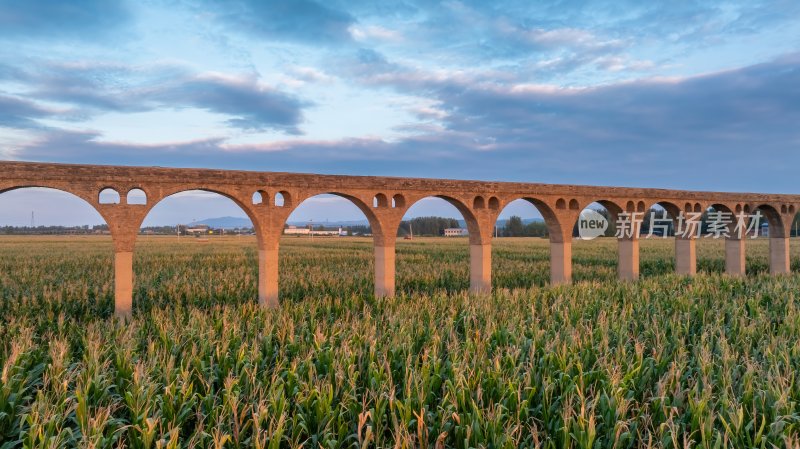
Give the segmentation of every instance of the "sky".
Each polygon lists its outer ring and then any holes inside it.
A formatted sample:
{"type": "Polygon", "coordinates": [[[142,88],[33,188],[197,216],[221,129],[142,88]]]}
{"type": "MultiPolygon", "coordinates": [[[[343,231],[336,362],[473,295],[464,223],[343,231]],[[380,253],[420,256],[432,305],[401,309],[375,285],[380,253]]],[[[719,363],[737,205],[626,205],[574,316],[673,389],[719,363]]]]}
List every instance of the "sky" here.
{"type": "MultiPolygon", "coordinates": [[[[84,1],[0,0],[0,160],[219,168],[342,174],[401,176],[800,194],[796,174],[800,159],[800,3],[796,0],[748,1],[430,1],[196,0],[84,1]]],[[[91,209],[72,197],[25,189],[0,195],[0,224],[28,225],[34,210],[39,224],[94,224],[91,209]]],[[[194,192],[167,199],[148,216],[147,225],[184,222],[198,214],[244,216],[230,201],[194,192]]],[[[302,204],[293,219],[322,221],[364,218],[359,211],[337,198],[319,197],[302,204]]],[[[453,215],[441,201],[426,201],[414,207],[413,215],[453,215]]],[[[503,214],[536,214],[522,206],[513,206],[503,214]]]]}

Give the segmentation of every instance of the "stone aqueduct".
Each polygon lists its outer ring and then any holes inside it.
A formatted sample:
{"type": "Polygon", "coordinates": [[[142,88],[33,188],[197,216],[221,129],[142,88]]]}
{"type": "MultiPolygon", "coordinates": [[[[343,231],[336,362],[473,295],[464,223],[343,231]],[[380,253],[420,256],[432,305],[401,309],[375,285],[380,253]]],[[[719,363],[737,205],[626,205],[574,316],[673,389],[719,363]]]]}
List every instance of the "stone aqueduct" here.
{"type": "MultiPolygon", "coordinates": [[[[707,192],[632,188],[359,176],[349,176],[175,168],[81,165],[20,162],[0,162],[0,192],[29,187],[53,188],[76,195],[92,205],[108,223],[114,244],[115,314],[128,317],[132,310],[133,274],[132,263],[134,247],[141,224],[152,207],[168,196],[187,190],[200,190],[218,193],[234,201],[252,220],[258,243],[258,291],[260,304],[271,308],[278,304],[278,253],[281,234],[288,216],[305,199],[325,192],[349,199],[365,214],[374,232],[375,296],[392,296],[395,290],[395,248],[397,231],[406,210],[420,199],[433,196],[447,200],[462,213],[469,231],[470,259],[470,291],[487,293],[491,288],[491,250],[493,230],[500,211],[511,202],[522,198],[533,204],[544,217],[550,236],[551,284],[571,282],[572,254],[572,231],[581,210],[593,203],[601,203],[613,216],[623,211],[642,213],[658,203],[675,218],[680,211],[699,212],[711,208],[732,213],[760,210],[770,225],[770,273],[789,273],[789,231],[800,202],[800,195],[707,192]],[[121,194],[119,204],[101,204],[98,193],[109,188],[121,194]],[[139,188],[146,193],[146,204],[127,204],[126,192],[139,188]],[[254,205],[253,196],[260,193],[261,202],[254,205]],[[275,204],[277,194],[283,197],[283,205],[275,204]]],[[[618,276],[624,280],[637,279],[639,270],[639,236],[619,239],[618,276]]],[[[676,271],[690,276],[696,272],[695,238],[675,238],[676,271]]],[[[725,261],[727,274],[740,276],[745,274],[745,239],[726,238],[725,261]]]]}

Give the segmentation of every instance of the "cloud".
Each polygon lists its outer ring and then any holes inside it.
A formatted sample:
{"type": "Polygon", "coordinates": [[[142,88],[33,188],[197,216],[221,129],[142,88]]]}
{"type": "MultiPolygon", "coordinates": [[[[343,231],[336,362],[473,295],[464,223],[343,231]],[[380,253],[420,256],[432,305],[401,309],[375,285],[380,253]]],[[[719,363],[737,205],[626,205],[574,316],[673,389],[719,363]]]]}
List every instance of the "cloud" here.
{"type": "Polygon", "coordinates": [[[0,92],[0,127],[4,127],[22,129],[40,128],[41,126],[37,124],[36,120],[53,116],[58,112],[39,105],[34,102],[12,96],[5,95],[0,92]]]}
{"type": "Polygon", "coordinates": [[[744,52],[761,53],[773,58],[776,54],[752,49],[764,44],[776,30],[785,29],[786,40],[790,41],[800,16],[800,2],[787,0],[698,2],[644,2],[632,0],[585,2],[506,0],[499,2],[460,0],[441,2],[410,0],[395,8],[369,5],[356,1],[347,3],[349,9],[360,21],[351,29],[360,44],[371,43],[396,59],[404,58],[441,67],[496,67],[501,63],[506,71],[537,80],[572,84],[598,78],[602,82],[619,80],[629,73],[655,73],[703,53],[710,64],[725,57],[710,54],[709,48],[738,44],[744,52]],[[364,41],[366,24],[376,24],[402,34],[405,49],[374,39],[364,41]]]}
{"type": "Polygon", "coordinates": [[[165,104],[173,102],[232,116],[227,122],[232,127],[257,130],[272,129],[280,130],[290,134],[301,134],[297,126],[302,120],[302,108],[308,105],[291,95],[263,85],[254,79],[231,78],[214,75],[203,75],[185,81],[156,93],[152,96],[165,104]]]}
{"type": "MultiPolygon", "coordinates": [[[[800,163],[800,77],[800,55],[791,55],[768,63],[684,79],[650,79],[589,88],[568,88],[521,84],[506,86],[470,82],[468,78],[448,81],[420,74],[410,85],[432,97],[437,111],[438,127],[421,128],[403,138],[390,141],[377,138],[330,140],[297,139],[261,144],[233,145],[222,138],[203,141],[150,145],[103,142],[99,134],[52,133],[16,153],[19,159],[147,165],[199,166],[312,172],[467,178],[616,185],[796,192],[791,180],[796,166],[800,163]]],[[[391,79],[408,89],[405,79],[391,79]]]]}
{"type": "Polygon", "coordinates": [[[353,38],[358,41],[368,41],[372,40],[385,41],[392,41],[397,42],[403,39],[401,33],[381,26],[375,25],[358,26],[354,25],[349,28],[350,33],[353,38]]]}
{"type": "MultiPolygon", "coordinates": [[[[84,120],[103,112],[139,112],[173,108],[197,108],[229,116],[226,122],[231,127],[249,130],[275,130],[291,134],[301,134],[299,127],[303,120],[303,109],[312,104],[285,92],[264,84],[254,75],[225,75],[217,73],[193,73],[181,66],[161,65],[137,67],[119,64],[67,63],[47,65],[26,71],[8,72],[14,80],[28,85],[25,102],[32,104],[34,100],[63,103],[71,106],[60,113],[29,115],[29,119],[47,116],[64,120],[84,120]]],[[[19,105],[6,111],[8,124],[17,110],[21,113],[31,112],[19,105]]]]}
{"type": "Polygon", "coordinates": [[[131,14],[123,1],[87,0],[77,2],[54,0],[0,0],[0,38],[42,38],[46,39],[61,38],[74,38],[86,40],[107,37],[119,32],[120,28],[131,23],[131,14]]]}
{"type": "Polygon", "coordinates": [[[266,39],[306,43],[316,45],[326,45],[350,41],[351,37],[349,28],[357,20],[345,11],[330,7],[327,3],[310,0],[235,0],[222,3],[211,1],[202,3],[204,7],[214,12],[217,18],[227,25],[230,30],[237,32],[244,32],[256,37],[266,39]]]}
{"type": "Polygon", "coordinates": [[[16,79],[20,77],[22,72],[20,69],[9,64],[0,63],[0,80],[7,80],[16,79]]]}
{"type": "Polygon", "coordinates": [[[85,116],[92,115],[95,111],[138,112],[151,108],[146,101],[147,91],[152,89],[149,85],[149,79],[156,76],[154,71],[118,64],[72,63],[52,63],[19,73],[15,79],[28,85],[30,89],[29,96],[36,99],[70,104],[82,108],[85,116]]]}

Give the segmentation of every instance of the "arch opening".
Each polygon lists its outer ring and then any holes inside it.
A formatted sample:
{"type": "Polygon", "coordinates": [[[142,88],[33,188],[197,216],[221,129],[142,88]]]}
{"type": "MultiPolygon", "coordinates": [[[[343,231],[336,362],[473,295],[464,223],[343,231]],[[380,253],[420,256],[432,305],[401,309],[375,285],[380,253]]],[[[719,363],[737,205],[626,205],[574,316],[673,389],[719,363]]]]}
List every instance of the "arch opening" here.
{"type": "MultiPolygon", "coordinates": [[[[696,270],[692,257],[693,246],[696,242],[676,242],[676,239],[690,237],[695,226],[693,221],[687,222],[687,215],[682,212],[681,207],[673,203],[662,201],[647,207],[642,217],[640,251],[640,269],[643,276],[663,275],[679,271],[685,271],[688,275],[696,270]],[[679,251],[681,259],[679,263],[677,259],[679,251]],[[684,254],[687,250],[690,254],[684,254]],[[664,258],[665,253],[669,256],[664,258]]],[[[644,206],[643,202],[640,206],[644,206]]]]}
{"type": "Polygon", "coordinates": [[[269,196],[266,191],[262,190],[258,190],[253,193],[251,199],[252,205],[265,205],[269,204],[269,196]]]}
{"type": "Polygon", "coordinates": [[[391,203],[392,208],[404,208],[406,205],[405,197],[401,194],[394,194],[392,198],[392,205],[391,203]]]}
{"type": "MultiPolygon", "coordinates": [[[[749,224],[749,219],[739,223],[739,217],[745,210],[749,211],[749,207],[740,204],[730,205],[715,203],[705,208],[699,218],[699,229],[697,233],[697,272],[721,274],[728,270],[726,264],[731,263],[725,259],[731,257],[727,254],[730,250],[728,240],[738,241],[737,235],[744,232],[749,224]],[[743,230],[737,229],[740,225],[744,226],[743,230]]],[[[694,206],[687,203],[684,207],[683,213],[688,217],[695,217],[699,214],[694,211],[694,206]]]]}
{"type": "Polygon", "coordinates": [[[301,201],[287,218],[280,241],[279,258],[279,288],[281,301],[301,301],[307,297],[332,297],[367,296],[373,293],[375,286],[373,273],[375,232],[381,232],[372,212],[372,204],[368,205],[357,198],[336,192],[330,192],[312,196],[301,201]]]}
{"type": "Polygon", "coordinates": [[[126,203],[130,205],[147,205],[147,196],[143,189],[138,188],[134,188],[129,190],[126,196],[126,203]]]}
{"type": "Polygon", "coordinates": [[[470,287],[470,242],[474,239],[478,239],[479,231],[477,222],[467,207],[457,199],[444,196],[430,196],[416,200],[406,211],[397,230],[396,258],[397,264],[397,290],[407,294],[443,291],[450,292],[466,290],[470,287]]]}
{"type": "Polygon", "coordinates": [[[770,273],[783,273],[791,270],[791,265],[797,265],[797,261],[792,261],[788,241],[780,238],[787,235],[782,221],[780,205],[758,204],[749,207],[752,211],[749,215],[748,232],[745,238],[746,242],[745,252],[746,274],[770,273]]]}
{"type": "Polygon", "coordinates": [[[280,191],[275,194],[274,201],[274,206],[279,207],[292,207],[291,195],[286,191],[280,191]]]}
{"type": "MultiPolygon", "coordinates": [[[[492,251],[493,283],[494,288],[529,288],[533,286],[542,286],[550,282],[550,227],[559,227],[554,214],[544,202],[531,198],[520,198],[506,204],[500,212],[494,228],[492,251]]],[[[562,204],[566,208],[566,200],[562,204]]]]}
{"type": "Polygon", "coordinates": [[[89,317],[110,317],[114,310],[113,256],[114,248],[108,225],[96,208],[86,200],[66,191],[54,188],[25,186],[3,191],[0,195],[0,270],[4,273],[3,282],[4,319],[11,319],[18,314],[29,313],[32,309],[13,305],[36,301],[36,315],[43,318],[62,315],[66,320],[79,322],[89,317]],[[72,286],[65,290],[64,285],[72,286]]]}
{"type": "Polygon", "coordinates": [[[388,206],[388,203],[386,195],[382,193],[379,193],[374,196],[373,201],[373,208],[384,208],[388,206]]]}
{"type": "Polygon", "coordinates": [[[258,295],[258,247],[252,220],[243,204],[224,193],[204,190],[187,190],[171,194],[157,202],[144,218],[136,241],[133,259],[134,282],[133,287],[133,309],[140,312],[162,307],[174,307],[176,301],[181,305],[206,308],[222,304],[240,304],[256,302],[258,295]]]}
{"type": "Polygon", "coordinates": [[[111,188],[104,188],[99,192],[98,197],[98,202],[101,204],[120,204],[120,195],[115,189],[111,188]]]}
{"type": "Polygon", "coordinates": [[[613,280],[617,278],[619,252],[617,232],[624,232],[633,233],[634,229],[618,229],[617,220],[624,211],[623,207],[609,200],[598,200],[584,207],[579,217],[573,226],[572,265],[573,280],[580,281],[613,280]],[[602,220],[594,215],[589,215],[589,219],[582,219],[587,213],[601,216],[602,220]],[[603,219],[606,224],[601,224],[603,219]]]}

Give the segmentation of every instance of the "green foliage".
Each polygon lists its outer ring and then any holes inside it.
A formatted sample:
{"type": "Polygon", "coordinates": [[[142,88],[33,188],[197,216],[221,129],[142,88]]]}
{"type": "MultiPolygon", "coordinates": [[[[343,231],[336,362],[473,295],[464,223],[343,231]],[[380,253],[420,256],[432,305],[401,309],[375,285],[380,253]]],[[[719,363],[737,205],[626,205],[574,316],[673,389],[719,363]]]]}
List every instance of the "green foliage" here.
{"type": "Polygon", "coordinates": [[[500,230],[499,235],[505,237],[545,237],[549,235],[547,226],[544,221],[530,221],[529,223],[525,224],[519,216],[511,216],[500,230]]]}
{"type": "Polygon", "coordinates": [[[225,238],[205,243],[172,237],[142,238],[136,249],[136,318],[125,325],[109,318],[112,310],[111,245],[106,239],[78,238],[0,239],[0,448],[69,447],[110,448],[290,448],[446,447],[463,448],[796,447],[800,439],[800,306],[800,275],[773,277],[765,274],[767,241],[748,241],[750,279],[722,277],[722,241],[701,240],[698,244],[700,275],[691,279],[672,275],[672,240],[642,241],[642,281],[623,284],[615,280],[615,241],[574,242],[575,286],[548,287],[548,242],[544,239],[497,239],[494,256],[495,294],[468,296],[468,247],[461,239],[418,239],[398,242],[398,298],[376,300],[371,295],[372,251],[369,239],[284,239],[281,252],[282,305],[274,311],[256,306],[256,251],[253,237],[225,238]]]}
{"type": "Polygon", "coordinates": [[[402,222],[398,230],[398,235],[402,236],[409,235],[412,231],[414,236],[439,236],[443,235],[444,230],[448,228],[460,228],[458,220],[450,218],[430,216],[428,217],[417,217],[407,221],[402,222]]]}

